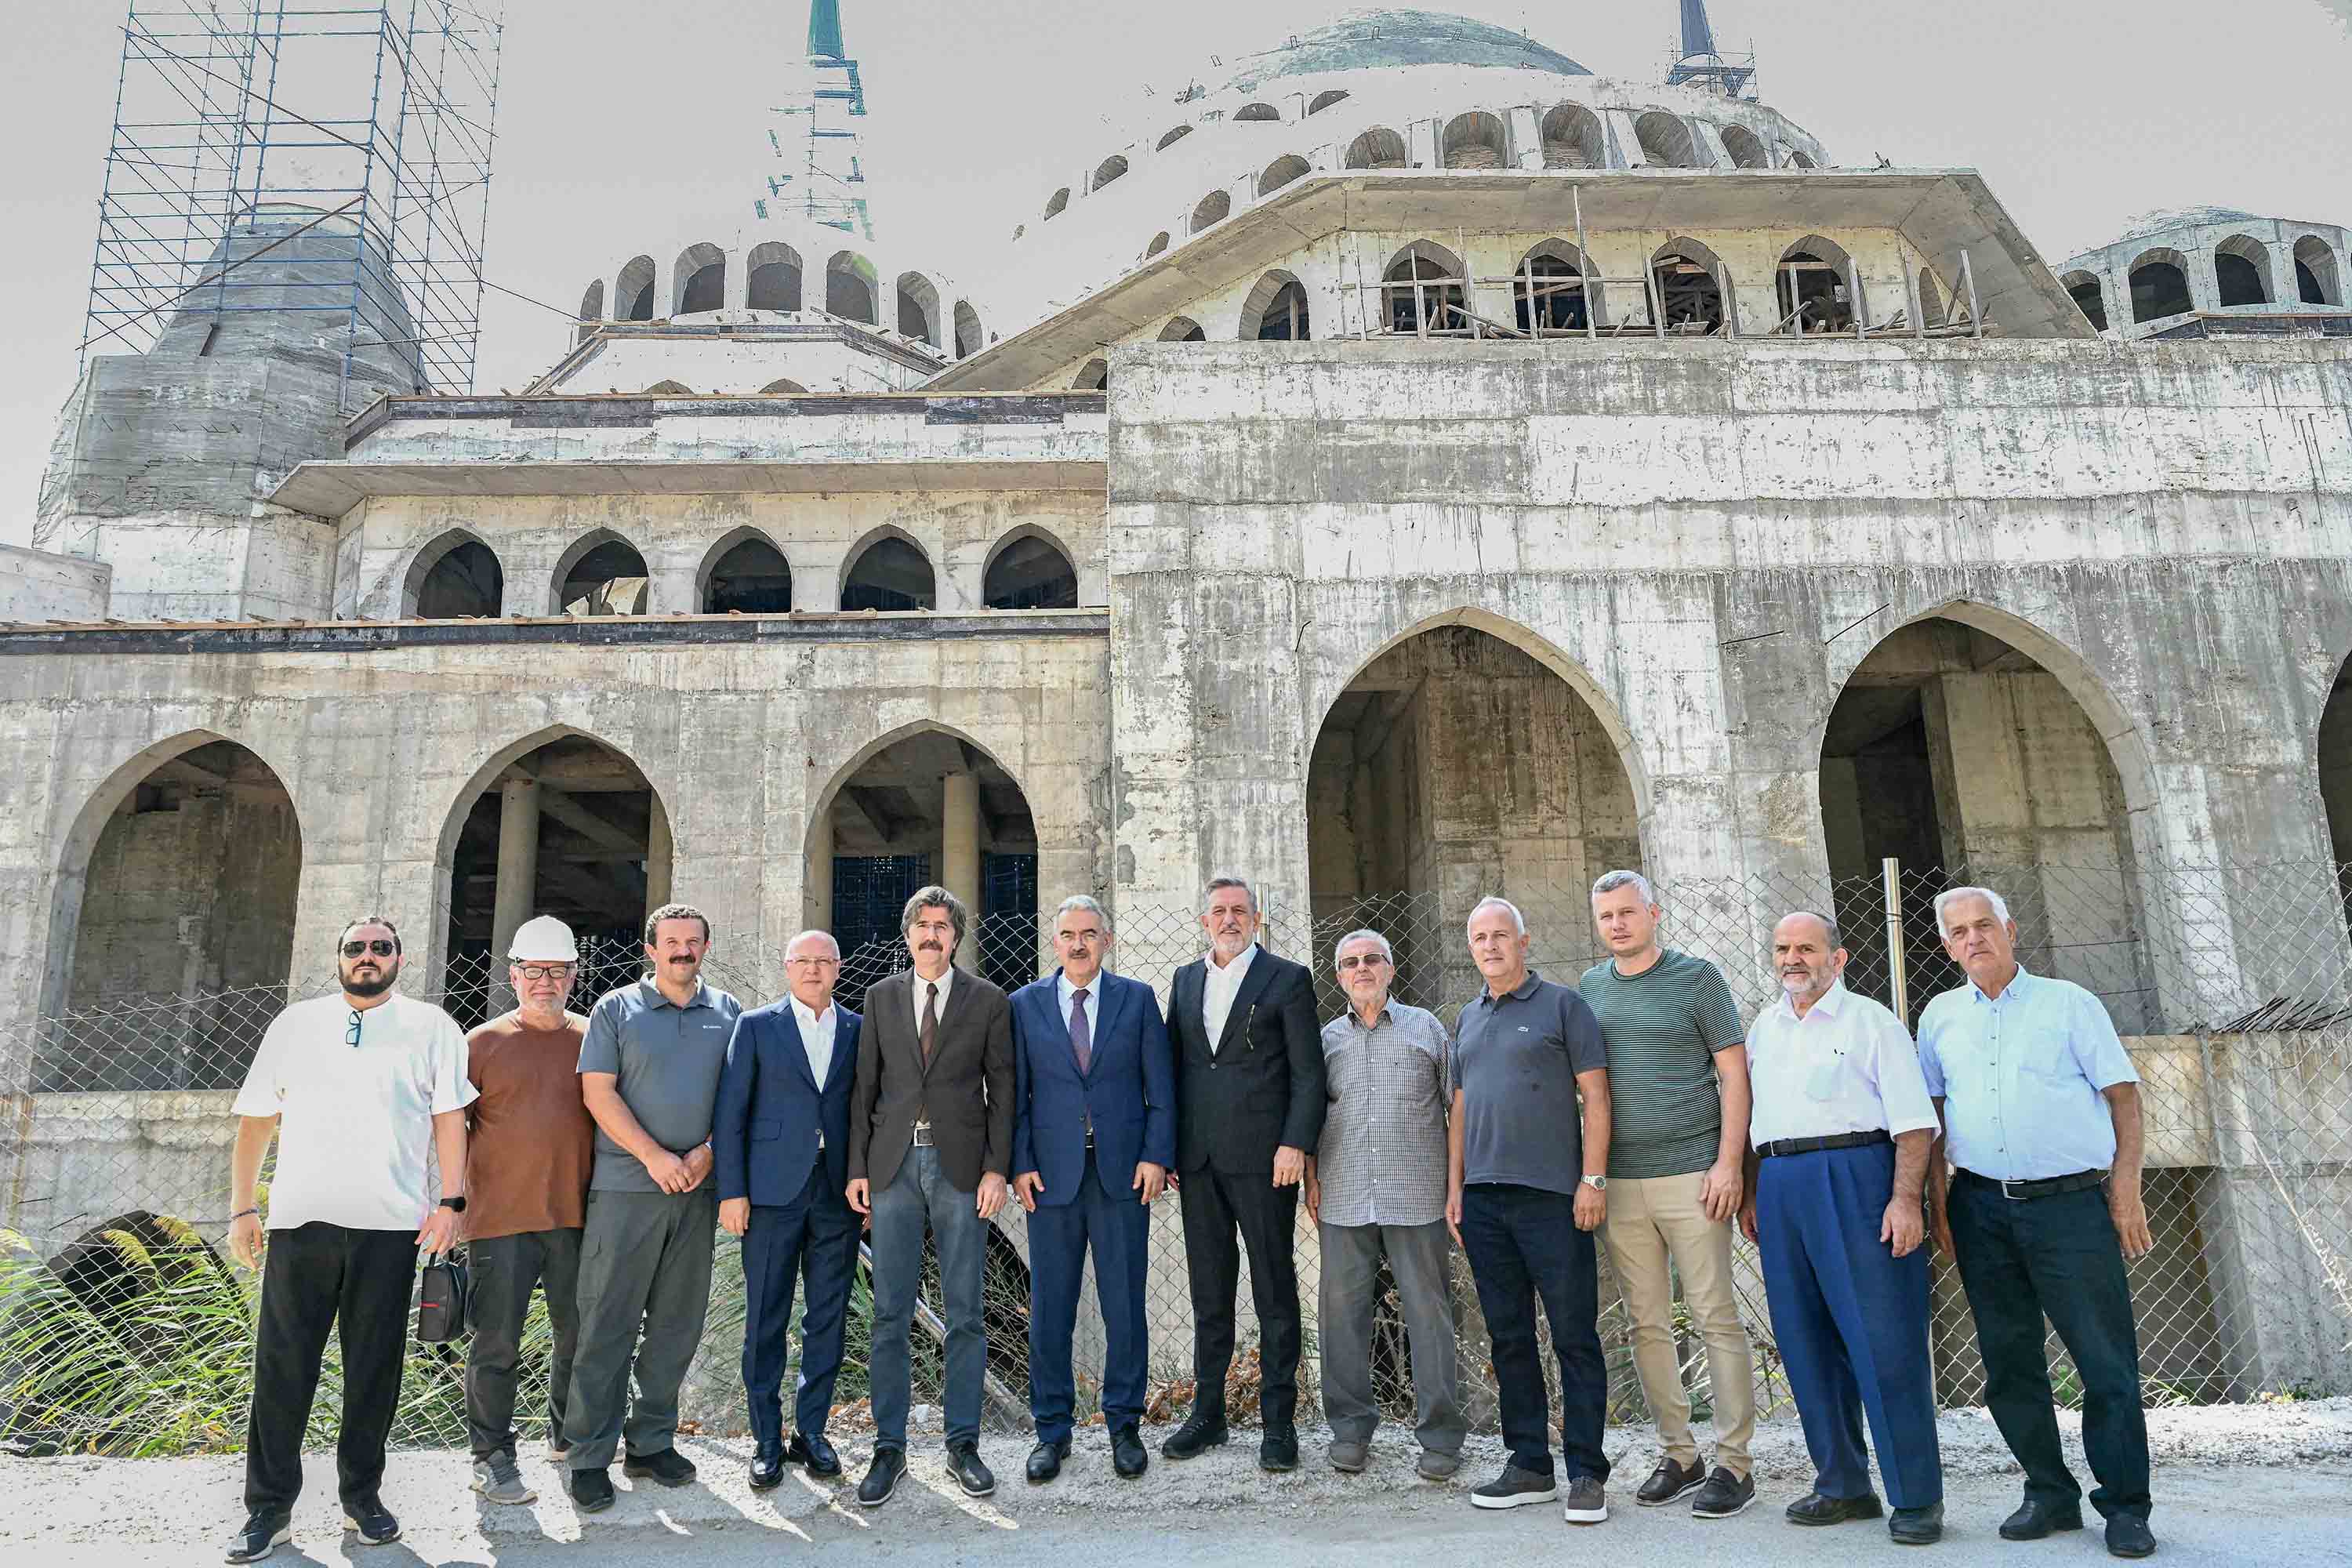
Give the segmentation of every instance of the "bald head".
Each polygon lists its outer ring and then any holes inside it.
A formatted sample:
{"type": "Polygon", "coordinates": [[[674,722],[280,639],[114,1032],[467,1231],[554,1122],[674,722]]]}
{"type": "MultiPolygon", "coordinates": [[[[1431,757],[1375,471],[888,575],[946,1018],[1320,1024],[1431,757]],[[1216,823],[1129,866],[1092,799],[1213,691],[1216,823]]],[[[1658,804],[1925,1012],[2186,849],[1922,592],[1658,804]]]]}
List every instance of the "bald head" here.
{"type": "Polygon", "coordinates": [[[813,929],[799,933],[786,944],[784,954],[788,984],[793,997],[814,1012],[822,1015],[829,1005],[840,974],[841,953],[838,942],[828,931],[813,929]]]}

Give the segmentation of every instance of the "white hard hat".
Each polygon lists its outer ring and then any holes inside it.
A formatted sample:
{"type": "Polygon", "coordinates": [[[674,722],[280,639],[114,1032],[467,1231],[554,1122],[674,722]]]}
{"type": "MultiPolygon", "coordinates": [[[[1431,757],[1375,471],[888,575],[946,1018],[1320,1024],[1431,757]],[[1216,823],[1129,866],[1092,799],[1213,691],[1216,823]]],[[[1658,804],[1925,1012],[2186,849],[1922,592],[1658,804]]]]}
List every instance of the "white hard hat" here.
{"type": "Polygon", "coordinates": [[[515,962],[578,963],[579,955],[573,932],[566,923],[551,916],[540,916],[525,921],[515,931],[508,956],[515,962]]]}

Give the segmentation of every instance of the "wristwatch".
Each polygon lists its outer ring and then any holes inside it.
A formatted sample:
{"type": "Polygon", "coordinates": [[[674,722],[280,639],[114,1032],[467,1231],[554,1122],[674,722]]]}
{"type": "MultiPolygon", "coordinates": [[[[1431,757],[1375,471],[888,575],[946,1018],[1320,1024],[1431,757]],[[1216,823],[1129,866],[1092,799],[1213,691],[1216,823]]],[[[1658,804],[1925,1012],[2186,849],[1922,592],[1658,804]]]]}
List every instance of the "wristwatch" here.
{"type": "Polygon", "coordinates": [[[1587,1173],[1581,1177],[1581,1183],[1598,1192],[1604,1192],[1608,1183],[1606,1175],[1587,1173]]]}
{"type": "Polygon", "coordinates": [[[463,1195],[441,1197],[439,1206],[449,1209],[454,1213],[463,1214],[467,1207],[467,1199],[463,1195]]]}

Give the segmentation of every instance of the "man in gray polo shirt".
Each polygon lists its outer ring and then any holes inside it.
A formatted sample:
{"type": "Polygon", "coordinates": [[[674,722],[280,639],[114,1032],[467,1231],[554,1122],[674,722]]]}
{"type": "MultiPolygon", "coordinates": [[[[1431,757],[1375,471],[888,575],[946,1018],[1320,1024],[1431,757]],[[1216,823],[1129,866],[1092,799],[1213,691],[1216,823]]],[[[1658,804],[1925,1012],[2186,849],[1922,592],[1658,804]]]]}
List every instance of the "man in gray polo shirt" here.
{"type": "Polygon", "coordinates": [[[1473,1489],[1474,1505],[1496,1510],[1555,1500],[1549,1414],[1537,1332],[1537,1298],[1549,1322],[1562,1390],[1562,1449],[1570,1482],[1563,1516],[1572,1524],[1606,1521],[1605,1484],[1611,1466],[1601,1447],[1608,1376],[1598,1333],[1597,1261],[1593,1232],[1604,1220],[1611,1120],[1607,1058],[1599,1026],[1576,990],[1543,979],[1528,967],[1528,936],[1518,909],[1493,896],[1474,908],[1468,924],[1469,947],[1486,986],[1461,1013],[1451,1073],[1454,1089],[1447,1214],[1470,1263],[1490,1335],[1507,1458],[1501,1476],[1473,1489]]]}
{"type": "Polygon", "coordinates": [[[645,923],[648,977],[604,995],[593,1009],[578,1062],[583,1099],[598,1127],[583,1237],[578,1291],[579,1335],[566,1429],[572,1499],[582,1512],[600,1511],[614,1500],[608,1467],[625,1435],[625,1474],[676,1488],[693,1481],[697,1469],[675,1447],[678,1391],[704,1327],[718,1215],[709,1136],[726,1048],[741,1009],[735,998],[701,982],[700,968],[710,944],[709,921],[690,906],[671,903],[656,910],[645,923]],[[627,1402],[634,1360],[635,1400],[627,1402]]]}

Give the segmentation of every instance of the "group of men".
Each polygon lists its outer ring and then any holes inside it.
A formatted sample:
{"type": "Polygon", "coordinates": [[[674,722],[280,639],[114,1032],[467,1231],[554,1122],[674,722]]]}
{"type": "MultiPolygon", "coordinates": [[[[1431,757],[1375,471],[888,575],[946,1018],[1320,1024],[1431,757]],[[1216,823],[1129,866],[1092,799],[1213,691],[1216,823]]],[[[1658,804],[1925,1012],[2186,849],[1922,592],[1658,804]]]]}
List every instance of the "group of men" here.
{"type": "Polygon", "coordinates": [[[1376,1280],[1385,1259],[1405,1321],[1423,1477],[1453,1477],[1466,1436],[1448,1238],[1465,1250],[1491,1345],[1507,1461],[1469,1496],[1482,1509],[1559,1500],[1536,1310],[1549,1321],[1563,1407],[1558,1429],[1570,1523],[1608,1519],[1597,1244],[1606,1244],[1662,1453],[1635,1500],[1727,1519],[1752,1506],[1753,1364],[1733,1282],[1733,1225],[1759,1246],[1775,1334],[1817,1476],[1786,1517],[1807,1526],[1881,1516],[1863,1436],[1866,1418],[1900,1543],[1938,1539],[1943,1501],[1927,1338],[1927,1237],[1956,1257],[1978,1328],[1992,1413],[2027,1475],[2010,1540],[2081,1527],[2080,1488],[2062,1457],[2041,1327],[2045,1312],[2072,1352],[2085,1392],[2084,1443],[2111,1552],[2149,1552],[2147,1458],[2126,1258],[2147,1250],[2136,1075],[2096,998],[2016,963],[2014,925],[1997,893],[1959,888],[1937,900],[1937,923],[1969,981],[1926,1008],[1916,1045],[1889,1010],[1846,989],[1835,921],[1799,910],[1773,931],[1781,999],[1745,1024],[1718,970],[1660,942],[1661,910],[1644,877],[1617,870],[1592,888],[1593,921],[1609,955],[1568,986],[1537,973],[1521,910],[1496,896],[1472,909],[1465,938],[1484,984],[1455,1029],[1396,998],[1393,946],[1369,928],[1341,938],[1332,958],[1349,1008],[1318,1029],[1310,971],[1260,946],[1257,897],[1240,877],[1213,879],[1200,915],[1208,950],[1174,974],[1164,1012],[1151,986],[1113,973],[1110,914],[1082,895],[1054,913],[1055,972],[1009,995],[956,962],[970,914],[945,888],[918,890],[901,920],[911,966],[867,989],[861,1016],[835,1000],[842,953],[821,930],[786,945],[787,995],[751,1011],[701,978],[712,935],[698,910],[667,904],[646,921],[646,977],[570,1013],[580,963],[572,931],[544,916],[518,929],[509,956],[517,1007],[466,1037],[440,1009],[398,995],[399,933],[372,915],[341,934],[341,995],[292,1005],[271,1025],[238,1100],[231,1247],[249,1268],[264,1255],[256,1178],[276,1135],[243,1529],[227,1558],[254,1562],[285,1540],[326,1332],[340,1319],[346,1380],[337,1470],[347,1524],[370,1542],[399,1535],[379,1496],[416,1253],[466,1246],[475,1284],[465,1386],[476,1489],[492,1503],[530,1503],[513,1429],[522,1325],[535,1287],[551,1321],[548,1448],[583,1513],[613,1504],[609,1470],[678,1487],[698,1472],[675,1447],[679,1388],[703,1331],[717,1226],[742,1239],[752,1487],[843,1473],[826,1436],[862,1235],[871,1244],[873,1456],[855,1496],[878,1508],[906,1473],[910,1329],[931,1241],[944,1307],[947,1470],[974,1498],[997,1485],[979,1451],[988,1231],[1008,1201],[1024,1210],[1030,1279],[1031,1484],[1050,1483],[1069,1458],[1077,1408],[1072,1341],[1089,1254],[1105,1338],[1099,1403],[1117,1475],[1144,1474],[1150,1209],[1164,1189],[1180,1198],[1194,1331],[1192,1408],[1160,1452],[1183,1461],[1226,1442],[1240,1264],[1246,1256],[1258,1329],[1261,1468],[1295,1469],[1301,1321],[1293,1240],[1301,1199],[1318,1232],[1321,1388],[1335,1469],[1362,1471],[1381,1415],[1372,1375],[1376,1280]],[[1675,1345],[1675,1281],[1706,1355],[1716,1446],[1702,1457],[1675,1345]],[[795,1294],[801,1352],[789,1434],[782,1402],[795,1294]],[[426,1144],[438,1159],[439,1206],[426,1207],[426,1144]]]}

